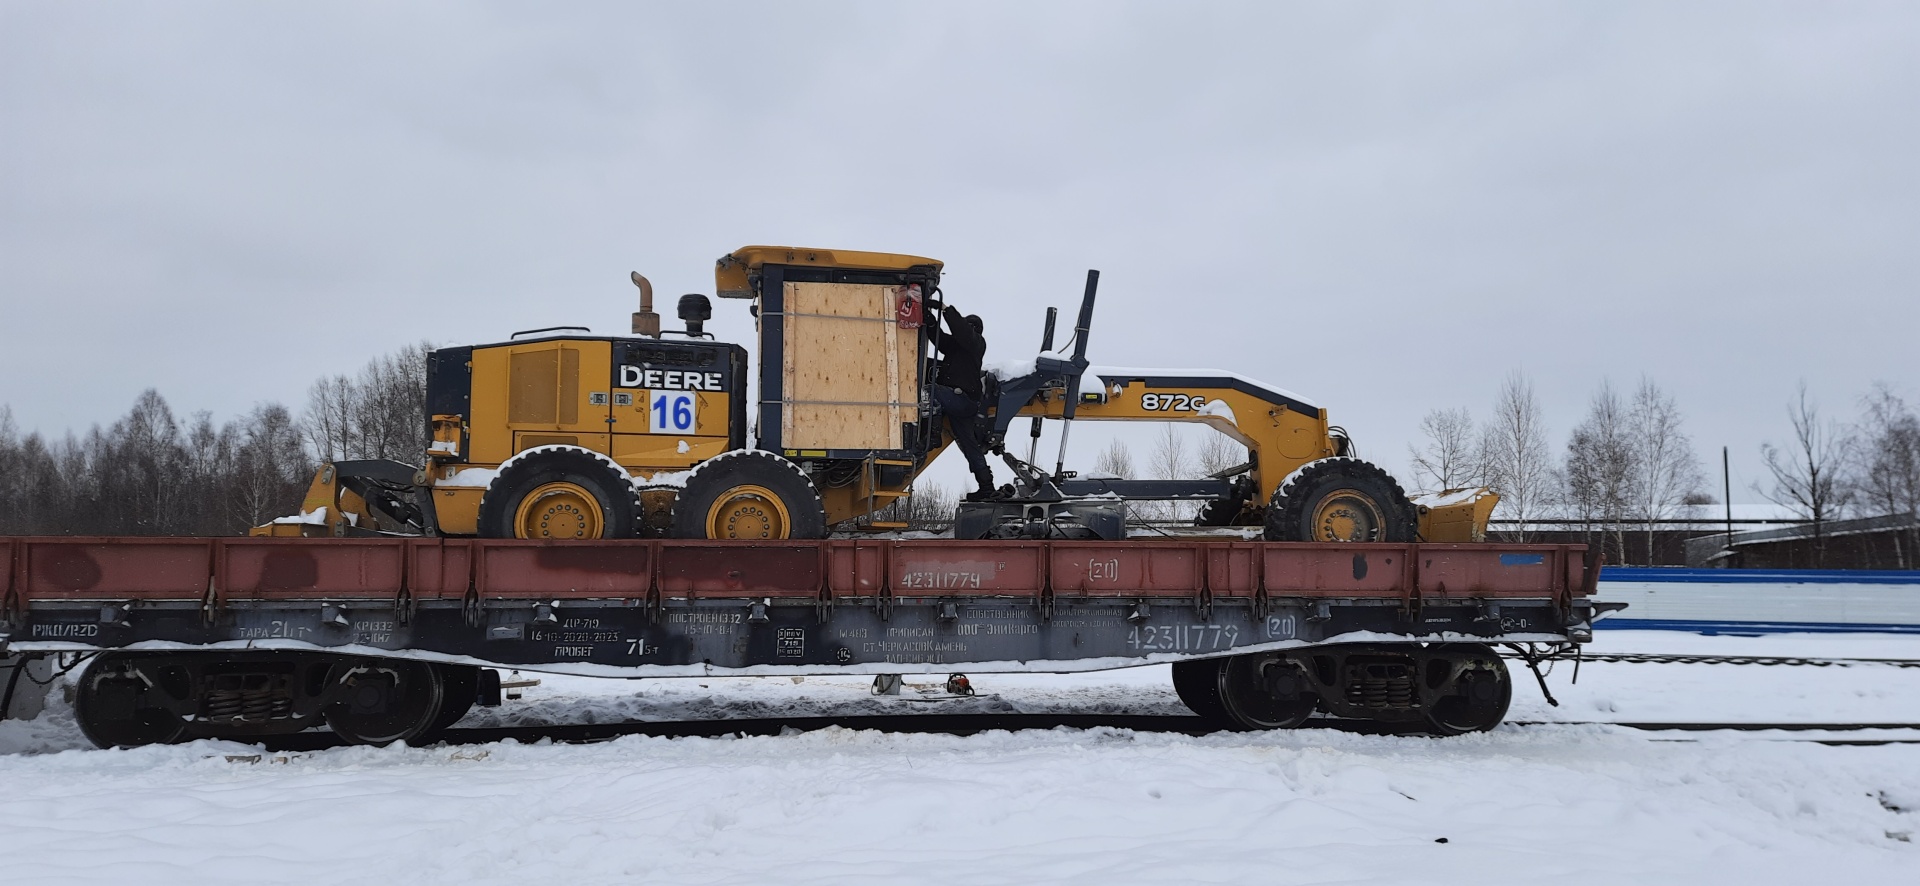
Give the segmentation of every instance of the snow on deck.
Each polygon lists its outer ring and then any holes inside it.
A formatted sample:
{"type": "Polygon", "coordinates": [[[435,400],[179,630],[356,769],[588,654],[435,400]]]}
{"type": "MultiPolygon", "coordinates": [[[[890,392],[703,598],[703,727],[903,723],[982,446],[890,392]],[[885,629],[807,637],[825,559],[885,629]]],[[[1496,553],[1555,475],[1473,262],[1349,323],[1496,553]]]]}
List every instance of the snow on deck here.
{"type": "MultiPolygon", "coordinates": [[[[10,883],[720,883],[725,884],[1346,882],[1351,883],[1906,883],[1920,866],[1920,806],[1920,746],[1826,747],[1775,733],[1641,733],[1594,721],[1920,722],[1920,670],[1884,666],[1816,667],[1586,663],[1576,687],[1563,663],[1550,678],[1563,706],[1549,708],[1521,671],[1512,719],[1556,722],[1452,739],[1362,736],[1322,730],[1194,737],[1103,729],[946,736],[839,731],[734,739],[630,737],[602,744],[340,749],[278,756],[223,741],[127,751],[86,750],[58,696],[40,719],[0,725],[0,854],[10,883]]],[[[901,698],[871,697],[865,679],[753,678],[610,681],[544,676],[524,700],[471,715],[465,724],[970,710],[1181,713],[1163,666],[1094,674],[976,676],[982,698],[940,703],[930,681],[912,679],[901,698]]],[[[1598,651],[1920,659],[1920,637],[1875,635],[1728,637],[1623,630],[1604,635],[1598,651]]]]}

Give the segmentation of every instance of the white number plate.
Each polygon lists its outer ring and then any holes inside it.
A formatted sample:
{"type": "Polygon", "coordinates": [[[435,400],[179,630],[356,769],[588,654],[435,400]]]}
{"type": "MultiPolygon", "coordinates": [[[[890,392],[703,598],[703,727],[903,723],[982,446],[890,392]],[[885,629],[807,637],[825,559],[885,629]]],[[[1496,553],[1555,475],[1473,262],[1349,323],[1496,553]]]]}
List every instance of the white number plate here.
{"type": "Polygon", "coordinates": [[[697,399],[694,393],[679,391],[660,391],[649,394],[649,432],[654,433],[693,433],[697,425],[697,399]]]}

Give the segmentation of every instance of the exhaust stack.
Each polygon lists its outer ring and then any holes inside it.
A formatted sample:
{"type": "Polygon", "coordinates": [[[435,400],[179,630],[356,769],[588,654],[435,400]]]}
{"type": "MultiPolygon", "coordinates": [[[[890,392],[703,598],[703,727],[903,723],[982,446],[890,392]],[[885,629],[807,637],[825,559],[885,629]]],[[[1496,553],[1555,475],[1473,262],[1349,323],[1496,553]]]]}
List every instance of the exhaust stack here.
{"type": "Polygon", "coordinates": [[[647,278],[636,271],[631,273],[631,280],[640,290],[640,310],[632,314],[632,331],[634,335],[661,338],[661,316],[653,310],[652,299],[653,294],[651,285],[647,278]]]}

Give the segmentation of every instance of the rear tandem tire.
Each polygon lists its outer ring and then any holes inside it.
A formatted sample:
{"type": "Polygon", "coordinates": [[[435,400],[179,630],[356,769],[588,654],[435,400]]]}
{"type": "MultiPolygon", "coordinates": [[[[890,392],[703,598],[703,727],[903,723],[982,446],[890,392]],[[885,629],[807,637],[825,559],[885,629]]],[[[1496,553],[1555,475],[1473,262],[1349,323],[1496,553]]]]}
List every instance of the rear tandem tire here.
{"type": "Polygon", "coordinates": [[[489,485],[480,502],[478,517],[478,535],[491,538],[635,538],[640,522],[640,499],[627,474],[592,451],[574,447],[550,447],[529,451],[507,465],[489,485]]]}
{"type": "Polygon", "coordinates": [[[757,450],[736,450],[695,466],[674,504],[673,537],[696,539],[823,539],[827,532],[826,512],[820,496],[809,477],[799,467],[775,453],[757,450]]]}

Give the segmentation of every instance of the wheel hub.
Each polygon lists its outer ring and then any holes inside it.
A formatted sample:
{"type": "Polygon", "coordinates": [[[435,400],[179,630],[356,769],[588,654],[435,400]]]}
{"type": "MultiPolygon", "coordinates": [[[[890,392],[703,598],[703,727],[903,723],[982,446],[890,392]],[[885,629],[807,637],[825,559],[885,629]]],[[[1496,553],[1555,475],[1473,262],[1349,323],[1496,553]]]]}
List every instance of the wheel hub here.
{"type": "Polygon", "coordinates": [[[729,490],[719,497],[709,509],[707,522],[708,538],[733,539],[776,539],[789,537],[790,517],[784,505],[775,493],[761,486],[742,486],[729,490]]]}
{"type": "Polygon", "coordinates": [[[598,501],[591,492],[576,484],[562,481],[543,485],[525,498],[518,509],[515,521],[516,536],[522,538],[571,539],[603,537],[604,523],[598,501]]]}
{"type": "Polygon", "coordinates": [[[1314,510],[1314,526],[1318,541],[1335,542],[1368,542],[1376,540],[1385,521],[1376,503],[1366,496],[1352,491],[1342,491],[1329,496],[1314,510]]]}

